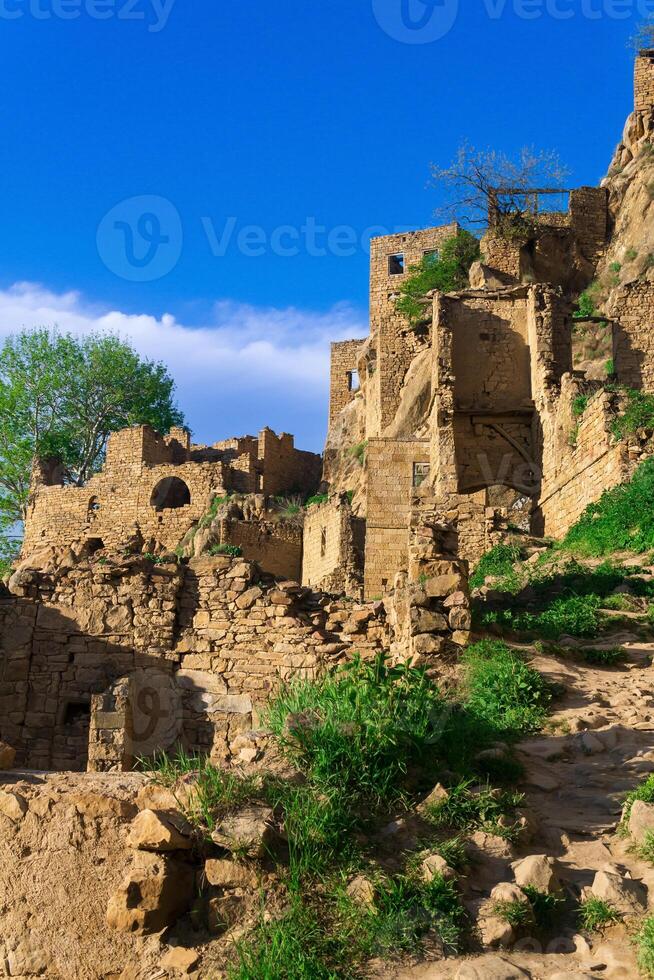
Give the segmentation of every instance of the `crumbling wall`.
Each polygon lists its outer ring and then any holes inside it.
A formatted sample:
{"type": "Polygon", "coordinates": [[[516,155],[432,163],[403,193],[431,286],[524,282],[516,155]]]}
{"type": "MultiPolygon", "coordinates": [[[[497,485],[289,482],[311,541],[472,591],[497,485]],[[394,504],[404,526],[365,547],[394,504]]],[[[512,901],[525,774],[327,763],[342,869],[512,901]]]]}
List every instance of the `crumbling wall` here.
{"type": "Polygon", "coordinates": [[[258,563],[264,571],[277,577],[300,581],[302,571],[303,539],[303,527],[286,521],[279,522],[226,520],[221,523],[220,543],[241,547],[244,558],[258,563]]]}
{"type": "Polygon", "coordinates": [[[458,234],[459,225],[455,224],[372,239],[370,273],[370,311],[371,333],[376,339],[376,376],[372,391],[380,400],[379,412],[370,412],[370,418],[380,418],[380,430],[367,433],[372,436],[379,436],[392,422],[398,407],[403,380],[414,356],[429,341],[427,336],[409,330],[406,318],[396,312],[396,301],[400,285],[406,280],[412,267],[418,264],[426,253],[437,251],[446,239],[458,234]],[[395,275],[389,263],[393,255],[402,255],[404,272],[395,275]]]}
{"type": "Polygon", "coordinates": [[[654,446],[647,434],[636,434],[618,442],[612,432],[612,423],[621,410],[625,396],[567,375],[562,381],[561,396],[557,404],[556,420],[551,437],[551,452],[545,460],[542,491],[538,504],[535,530],[553,537],[562,537],[573,523],[579,518],[588,505],[598,500],[604,491],[627,481],[642,460],[651,454],[654,446]],[[576,397],[585,394],[589,400],[581,416],[575,417],[573,407],[576,397]]]}
{"type": "Polygon", "coordinates": [[[366,341],[362,340],[349,340],[331,344],[330,390],[329,413],[329,422],[330,428],[339,414],[356,395],[359,387],[355,385],[355,381],[360,353],[366,341]]]}
{"type": "Polygon", "coordinates": [[[640,52],[635,63],[635,77],[634,81],[635,99],[635,112],[640,113],[648,113],[654,105],[654,50],[645,50],[640,52]]]}
{"type": "Polygon", "coordinates": [[[610,312],[614,321],[615,339],[615,370],[620,383],[632,388],[654,391],[654,283],[641,279],[622,286],[612,294],[610,312]]]}
{"type": "Polygon", "coordinates": [[[334,494],[325,502],[313,505],[309,508],[304,521],[304,546],[302,576],[302,584],[328,593],[341,594],[358,597],[362,594],[365,540],[365,520],[354,516],[348,494],[334,494]]]}
{"type": "Polygon", "coordinates": [[[61,480],[47,484],[37,470],[29,504],[22,554],[26,556],[46,546],[63,547],[79,540],[94,540],[97,547],[119,548],[138,538],[145,547],[174,549],[189,530],[207,511],[215,494],[261,491],[270,494],[315,492],[321,477],[321,456],[296,450],[292,436],[263,429],[258,441],[248,437],[212,447],[190,447],[188,435],[177,430],[163,439],[146,425],[113,433],[109,440],[105,467],[81,488],[61,485],[61,480]]]}

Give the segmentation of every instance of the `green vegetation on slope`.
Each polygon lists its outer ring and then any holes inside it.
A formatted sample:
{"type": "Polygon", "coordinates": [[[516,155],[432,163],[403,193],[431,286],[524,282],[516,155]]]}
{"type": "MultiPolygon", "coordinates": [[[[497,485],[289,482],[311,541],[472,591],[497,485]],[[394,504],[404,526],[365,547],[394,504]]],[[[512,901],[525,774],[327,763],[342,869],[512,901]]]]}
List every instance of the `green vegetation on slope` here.
{"type": "Polygon", "coordinates": [[[456,867],[465,862],[460,834],[480,827],[511,839],[517,831],[516,810],[523,797],[485,782],[477,755],[500,735],[512,742],[535,729],[544,718],[549,698],[542,678],[503,642],[478,643],[466,656],[462,688],[446,697],[423,670],[408,666],[390,667],[383,657],[367,664],[359,659],[316,680],[292,680],[270,703],[266,719],[283,754],[299,772],[301,778],[286,780],[270,775],[248,778],[221,772],[202,760],[180,754],[176,760],[163,755],[150,764],[169,786],[178,776],[195,770],[196,797],[186,811],[189,818],[206,835],[228,811],[251,799],[271,803],[283,820],[287,849],[273,856],[285,890],[285,912],[272,923],[264,920],[238,948],[237,959],[229,975],[234,980],[356,977],[366,959],[406,951],[419,951],[426,936],[438,936],[447,952],[460,951],[465,937],[466,916],[455,884],[439,875],[427,882],[419,874],[419,854],[407,856],[402,869],[384,874],[372,859],[377,834],[397,812],[410,811],[439,780],[448,788],[446,806],[430,805],[422,811],[426,841],[456,867]],[[355,901],[346,892],[348,877],[362,872],[371,883],[375,896],[369,904],[355,901]]]}

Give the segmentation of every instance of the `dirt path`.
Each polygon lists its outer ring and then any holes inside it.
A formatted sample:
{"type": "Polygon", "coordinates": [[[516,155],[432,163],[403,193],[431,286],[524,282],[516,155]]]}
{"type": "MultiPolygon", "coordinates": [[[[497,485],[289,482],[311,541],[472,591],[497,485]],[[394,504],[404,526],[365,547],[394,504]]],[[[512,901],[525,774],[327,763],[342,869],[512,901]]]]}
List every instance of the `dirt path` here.
{"type": "MultiPolygon", "coordinates": [[[[622,632],[602,637],[602,646],[622,646],[629,657],[620,667],[606,669],[588,665],[572,653],[570,657],[546,656],[532,650],[535,667],[566,690],[557,700],[551,722],[551,732],[525,741],[517,747],[526,771],[522,789],[529,808],[537,820],[532,842],[516,848],[517,859],[530,854],[547,854],[556,859],[560,877],[570,896],[578,899],[581,889],[592,884],[596,871],[611,871],[641,881],[649,891],[649,910],[654,909],[654,868],[631,853],[629,840],[617,834],[624,796],[654,769],[654,667],[649,666],[654,655],[654,643],[643,642],[633,633],[622,632]]],[[[422,965],[401,973],[400,980],[431,980],[435,978],[463,980],[579,980],[583,977],[623,980],[639,977],[634,949],[624,924],[608,929],[604,935],[576,933],[574,927],[564,929],[545,946],[533,938],[524,938],[512,949],[469,958],[422,965]]]]}

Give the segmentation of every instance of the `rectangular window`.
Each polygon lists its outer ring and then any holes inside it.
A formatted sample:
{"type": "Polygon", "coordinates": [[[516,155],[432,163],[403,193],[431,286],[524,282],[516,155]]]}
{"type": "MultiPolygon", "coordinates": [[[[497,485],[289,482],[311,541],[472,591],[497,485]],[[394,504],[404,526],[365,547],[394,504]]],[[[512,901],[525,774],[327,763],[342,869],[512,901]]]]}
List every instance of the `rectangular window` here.
{"type": "Polygon", "coordinates": [[[360,380],[359,373],[357,370],[347,371],[348,389],[350,392],[354,392],[359,391],[360,387],[360,380]]]}
{"type": "Polygon", "coordinates": [[[397,253],[389,256],[389,275],[394,276],[404,274],[405,268],[404,253],[397,253]]]}
{"type": "Polygon", "coordinates": [[[425,250],[423,254],[426,262],[438,262],[440,258],[440,254],[439,250],[435,249],[425,250]]]}
{"type": "Polygon", "coordinates": [[[327,539],[327,531],[324,527],[321,531],[321,558],[324,558],[326,553],[327,539]]]}
{"type": "Polygon", "coordinates": [[[416,488],[421,486],[428,478],[430,474],[430,463],[413,463],[413,487],[416,488]]]}

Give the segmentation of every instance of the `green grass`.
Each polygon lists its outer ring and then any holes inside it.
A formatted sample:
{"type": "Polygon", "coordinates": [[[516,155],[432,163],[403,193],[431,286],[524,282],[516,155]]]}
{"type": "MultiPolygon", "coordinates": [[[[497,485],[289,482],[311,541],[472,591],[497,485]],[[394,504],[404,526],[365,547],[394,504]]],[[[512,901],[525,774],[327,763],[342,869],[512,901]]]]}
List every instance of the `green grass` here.
{"type": "Polygon", "coordinates": [[[460,952],[464,925],[465,914],[455,883],[437,875],[428,883],[405,875],[378,883],[374,906],[362,912],[357,909],[355,916],[359,959],[399,952],[417,952],[420,948],[422,939],[429,932],[436,933],[442,942],[446,952],[451,955],[460,952]]]}
{"type": "Polygon", "coordinates": [[[241,557],[243,553],[242,547],[228,544],[217,544],[210,547],[207,553],[212,556],[217,556],[224,555],[232,557],[241,557]]]}
{"type": "Polygon", "coordinates": [[[654,508],[651,503],[654,498],[654,459],[650,458],[640,465],[630,482],[605,492],[597,502],[590,505],[576,524],[570,529],[563,542],[563,549],[587,556],[602,556],[625,549],[641,553],[654,548],[654,508]]]}
{"type": "Polygon", "coordinates": [[[564,900],[560,894],[544,894],[532,886],[525,886],[522,890],[529,899],[537,926],[544,931],[550,930],[556,926],[563,912],[564,900]]]}
{"type": "Polygon", "coordinates": [[[461,836],[456,836],[433,844],[433,850],[444,859],[451,868],[458,872],[462,871],[466,866],[468,862],[464,844],[464,840],[461,836]]]}
{"type": "Polygon", "coordinates": [[[356,794],[357,799],[374,808],[396,802],[402,798],[407,774],[412,767],[428,764],[434,755],[434,746],[439,740],[445,702],[440,692],[423,670],[403,665],[391,668],[382,656],[371,664],[358,659],[317,680],[294,680],[281,691],[268,708],[267,721],[280,745],[317,787],[356,794]]]}
{"type": "Polygon", "coordinates": [[[627,389],[623,392],[627,399],[625,408],[612,424],[612,430],[615,436],[620,439],[635,432],[640,428],[650,429],[654,428],[654,395],[638,390],[627,389]]]}
{"type": "Polygon", "coordinates": [[[511,816],[524,800],[521,794],[502,791],[487,784],[483,786],[476,785],[472,779],[467,779],[449,788],[447,798],[436,804],[429,804],[425,809],[425,818],[434,828],[461,831],[481,830],[501,836],[511,837],[512,824],[506,825],[506,818],[511,816]]]}
{"type": "Polygon", "coordinates": [[[316,505],[321,505],[328,502],[329,496],[326,492],[323,494],[319,494],[309,497],[306,502],[306,506],[309,507],[316,505]]]}
{"type": "Polygon", "coordinates": [[[470,578],[470,588],[478,588],[483,586],[486,578],[490,576],[513,581],[518,585],[518,580],[515,574],[513,566],[520,558],[520,548],[515,545],[500,544],[492,548],[482,557],[477,565],[473,574],[470,578]]]}
{"type": "Polygon", "coordinates": [[[138,764],[140,769],[151,774],[156,781],[171,789],[180,778],[191,773],[195,775],[194,790],[189,802],[182,807],[189,822],[209,832],[213,830],[221,817],[249,800],[261,795],[262,789],[260,782],[256,777],[248,777],[216,768],[209,761],[207,757],[195,754],[188,754],[181,748],[171,755],[162,752],[149,759],[139,759],[138,764]]]}
{"type": "Polygon", "coordinates": [[[486,639],[467,649],[462,658],[464,667],[467,710],[492,730],[496,740],[504,740],[519,737],[539,730],[544,722],[551,699],[551,690],[542,675],[528,665],[522,656],[502,642],[486,639]]]}
{"type": "Polygon", "coordinates": [[[492,909],[494,914],[504,921],[505,921],[515,929],[520,928],[527,924],[532,919],[532,911],[530,906],[527,902],[502,900],[494,903],[492,909]]]}
{"type": "Polygon", "coordinates": [[[586,395],[579,395],[574,398],[572,405],[572,413],[574,418],[580,418],[584,415],[590,399],[590,396],[586,395]]]}
{"type": "Polygon", "coordinates": [[[637,846],[636,851],[641,858],[654,866],[654,833],[648,830],[645,834],[641,843],[637,846]]]}
{"type": "Polygon", "coordinates": [[[215,496],[213,499],[209,508],[198,523],[198,528],[205,528],[210,526],[216,517],[220,507],[229,502],[231,495],[227,494],[228,495],[215,496]]]}
{"type": "Polygon", "coordinates": [[[251,937],[237,946],[237,963],[227,971],[228,980],[336,980],[344,975],[326,964],[332,951],[319,919],[313,911],[296,898],[282,918],[270,923],[262,922],[251,937]]]}
{"type": "Polygon", "coordinates": [[[349,449],[349,455],[356,459],[361,466],[364,465],[367,447],[368,443],[365,441],[354,446],[349,449]]]}
{"type": "Polygon", "coordinates": [[[635,937],[635,941],[638,951],[638,964],[641,970],[649,977],[654,977],[654,916],[650,916],[643,921],[639,931],[635,937]]]}
{"type": "Polygon", "coordinates": [[[578,917],[581,928],[590,931],[600,931],[608,926],[616,923],[620,921],[621,917],[617,910],[608,903],[601,899],[592,896],[581,902],[578,912],[578,917]]]}
{"type": "Polygon", "coordinates": [[[621,648],[617,647],[609,649],[597,649],[593,648],[583,649],[580,652],[583,658],[587,663],[600,666],[612,667],[624,662],[626,658],[626,652],[621,648]]]}

